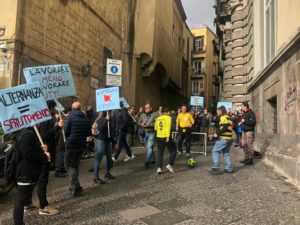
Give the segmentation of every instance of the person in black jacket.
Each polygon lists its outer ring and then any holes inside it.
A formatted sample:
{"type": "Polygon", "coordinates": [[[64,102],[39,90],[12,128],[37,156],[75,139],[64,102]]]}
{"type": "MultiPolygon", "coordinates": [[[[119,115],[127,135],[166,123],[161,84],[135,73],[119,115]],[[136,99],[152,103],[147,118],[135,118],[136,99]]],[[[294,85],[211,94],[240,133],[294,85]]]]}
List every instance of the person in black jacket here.
{"type": "Polygon", "coordinates": [[[72,110],[66,119],[64,127],[65,134],[66,138],[65,149],[65,164],[68,172],[69,180],[69,191],[72,196],[78,196],[82,194],[83,190],[78,179],[79,170],[79,166],[82,152],[86,145],[86,138],[91,135],[91,131],[89,123],[85,115],[81,110],[81,104],[78,102],[74,102],[72,105],[72,110]]]}
{"type": "MultiPolygon", "coordinates": [[[[129,160],[134,159],[134,157],[132,157],[132,153],[128,144],[126,140],[126,137],[128,130],[130,122],[128,111],[123,107],[123,103],[121,102],[120,101],[120,106],[121,108],[118,115],[117,124],[118,137],[117,142],[117,149],[113,158],[113,161],[117,161],[123,146],[124,146],[129,160]]],[[[127,158],[124,160],[128,161],[127,158]]]]}
{"type": "Polygon", "coordinates": [[[99,112],[98,116],[94,122],[92,128],[92,134],[97,137],[96,138],[95,153],[94,174],[94,180],[93,180],[95,184],[104,184],[105,182],[104,180],[100,179],[99,174],[100,165],[104,155],[106,155],[106,171],[105,178],[109,179],[113,179],[115,178],[111,175],[110,170],[112,167],[113,161],[112,163],[112,158],[111,141],[113,138],[113,126],[111,126],[111,118],[110,114],[107,114],[107,112],[99,112]]]}
{"type": "Polygon", "coordinates": [[[50,161],[50,155],[48,151],[48,147],[45,145],[40,145],[38,140],[32,128],[28,128],[22,130],[18,135],[16,139],[15,145],[16,157],[16,179],[18,187],[14,209],[13,213],[14,221],[14,225],[23,225],[24,209],[25,205],[32,194],[34,188],[39,178],[41,171],[41,165],[46,162],[50,161]]]}
{"type": "Polygon", "coordinates": [[[256,118],[254,112],[250,109],[249,108],[249,104],[245,101],[242,105],[243,115],[240,123],[242,126],[243,132],[242,136],[243,148],[245,155],[245,156],[244,160],[239,161],[245,165],[252,165],[253,163],[254,150],[253,146],[254,138],[254,131],[256,124],[256,118]]]}

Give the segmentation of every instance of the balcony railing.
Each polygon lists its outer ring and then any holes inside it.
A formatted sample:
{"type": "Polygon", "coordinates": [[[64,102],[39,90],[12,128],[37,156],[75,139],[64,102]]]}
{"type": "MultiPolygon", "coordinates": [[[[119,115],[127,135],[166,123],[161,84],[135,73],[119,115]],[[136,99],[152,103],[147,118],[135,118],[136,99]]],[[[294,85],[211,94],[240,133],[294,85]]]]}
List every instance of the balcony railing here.
{"type": "Polygon", "coordinates": [[[193,76],[202,76],[206,75],[206,73],[205,69],[193,69],[192,77],[193,76]]]}
{"type": "Polygon", "coordinates": [[[205,46],[201,47],[195,47],[192,52],[194,54],[204,53],[206,50],[205,46]]]}

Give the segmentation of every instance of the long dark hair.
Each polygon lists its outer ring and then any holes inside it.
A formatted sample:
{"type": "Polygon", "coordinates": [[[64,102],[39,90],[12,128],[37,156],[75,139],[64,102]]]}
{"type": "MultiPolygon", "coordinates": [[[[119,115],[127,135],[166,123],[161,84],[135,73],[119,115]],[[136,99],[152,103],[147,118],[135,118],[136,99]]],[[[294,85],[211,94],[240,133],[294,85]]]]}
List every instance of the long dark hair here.
{"type": "Polygon", "coordinates": [[[226,115],[227,114],[227,110],[226,109],[223,105],[219,107],[218,106],[217,110],[220,110],[222,114],[222,115],[226,115]]]}

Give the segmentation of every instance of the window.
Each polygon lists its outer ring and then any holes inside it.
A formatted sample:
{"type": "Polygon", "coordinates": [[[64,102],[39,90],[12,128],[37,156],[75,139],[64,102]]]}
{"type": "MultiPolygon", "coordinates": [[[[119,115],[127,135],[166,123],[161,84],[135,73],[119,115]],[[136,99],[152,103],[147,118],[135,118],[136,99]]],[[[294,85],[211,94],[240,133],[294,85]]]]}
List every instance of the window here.
{"type": "Polygon", "coordinates": [[[264,15],[264,26],[265,54],[265,65],[269,63],[275,55],[276,43],[276,0],[265,0],[264,15]]]}
{"type": "Polygon", "coordinates": [[[192,93],[195,95],[200,94],[200,82],[198,81],[192,81],[192,93]]]}
{"type": "Polygon", "coordinates": [[[204,62],[203,60],[195,59],[197,60],[193,60],[193,74],[196,75],[204,75],[205,71],[204,66],[204,62]]]}
{"type": "Polygon", "coordinates": [[[111,59],[113,57],[112,53],[108,48],[104,47],[103,60],[103,67],[106,68],[107,60],[109,57],[111,59]]]}
{"type": "Polygon", "coordinates": [[[194,40],[194,51],[199,52],[203,51],[204,49],[204,36],[199,36],[201,37],[195,37],[194,40]]]}

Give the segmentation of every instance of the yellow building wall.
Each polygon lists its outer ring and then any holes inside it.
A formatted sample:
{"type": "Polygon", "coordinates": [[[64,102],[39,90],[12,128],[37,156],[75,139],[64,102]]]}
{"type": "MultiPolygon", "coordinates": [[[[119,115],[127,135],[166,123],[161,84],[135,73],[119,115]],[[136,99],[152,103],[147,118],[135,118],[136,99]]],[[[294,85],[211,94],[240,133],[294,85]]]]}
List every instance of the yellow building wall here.
{"type": "Polygon", "coordinates": [[[277,32],[277,48],[279,48],[295,33],[296,29],[300,27],[300,0],[277,0],[277,11],[278,9],[277,24],[278,29],[277,32]]]}

